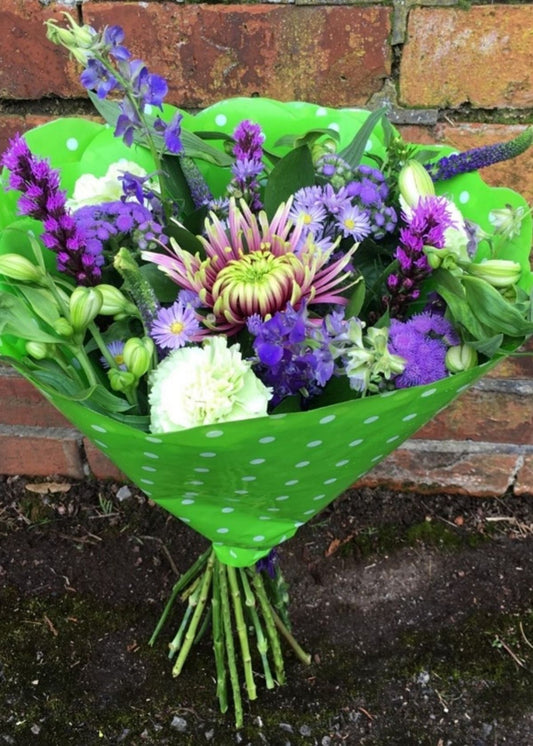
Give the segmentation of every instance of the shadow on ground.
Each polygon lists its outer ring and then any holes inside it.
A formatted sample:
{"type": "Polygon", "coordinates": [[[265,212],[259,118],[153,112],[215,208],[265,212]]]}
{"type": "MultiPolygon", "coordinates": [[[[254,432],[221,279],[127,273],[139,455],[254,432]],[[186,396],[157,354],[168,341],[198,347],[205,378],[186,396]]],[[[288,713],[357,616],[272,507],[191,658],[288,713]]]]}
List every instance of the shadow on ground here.
{"type": "Polygon", "coordinates": [[[348,492],[280,549],[280,560],[290,586],[293,632],[314,657],[309,668],[287,656],[288,685],[269,692],[258,683],[259,700],[245,704],[245,725],[238,733],[216,707],[213,657],[207,637],[199,643],[180,678],[173,679],[165,648],[180,621],[177,614],[152,649],[146,645],[174,581],[206,546],[200,538],[129,487],[97,482],[66,483],[0,477],[0,745],[94,746],[98,744],[155,745],[328,745],[529,746],[533,743],[533,499],[509,497],[488,501],[460,496],[403,494],[368,490],[348,492]]]}

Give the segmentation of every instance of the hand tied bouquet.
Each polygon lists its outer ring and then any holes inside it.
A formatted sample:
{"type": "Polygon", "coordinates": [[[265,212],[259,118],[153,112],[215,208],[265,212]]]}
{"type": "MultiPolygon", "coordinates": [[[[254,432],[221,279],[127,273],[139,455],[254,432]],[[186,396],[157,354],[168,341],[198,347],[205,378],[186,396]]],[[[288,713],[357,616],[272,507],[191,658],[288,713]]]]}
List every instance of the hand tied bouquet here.
{"type": "Polygon", "coordinates": [[[192,116],[165,103],[167,83],[130,55],[118,25],[98,31],[75,23],[66,13],[68,25],[47,24],[50,40],[64,45],[83,67],[81,80],[107,125],[83,119],[59,119],[14,138],[3,156],[3,191],[0,201],[0,355],[31,381],[149,497],[209,539],[212,546],[177,583],[151,640],[153,644],[179,595],[188,605],[169,652],[178,675],[197,636],[211,623],[220,707],[225,712],[231,695],[238,727],[242,722],[241,669],[249,699],[256,698],[252,646],[268,689],[285,679],[280,635],[303,662],[309,659],[290,632],[286,590],[274,550],[320,510],[531,334],[531,216],[525,200],[510,190],[488,188],[476,170],[522,152],[533,140],[530,129],[509,143],[459,153],[405,143],[381,111],[335,110],[301,102],[283,103],[259,98],[226,100],[192,116]]]}

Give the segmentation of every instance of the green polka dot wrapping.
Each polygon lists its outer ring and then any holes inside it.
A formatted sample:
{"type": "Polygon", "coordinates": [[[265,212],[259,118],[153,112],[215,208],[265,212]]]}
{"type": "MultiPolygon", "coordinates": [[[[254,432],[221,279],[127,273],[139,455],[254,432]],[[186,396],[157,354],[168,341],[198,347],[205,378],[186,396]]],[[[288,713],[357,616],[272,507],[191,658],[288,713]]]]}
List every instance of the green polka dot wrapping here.
{"type": "MultiPolygon", "coordinates": [[[[313,410],[195,428],[175,433],[151,435],[99,414],[59,396],[49,397],[54,405],[154,501],[211,541],[221,561],[239,567],[251,565],[275,546],[287,540],[301,526],[402,443],[491,367],[490,363],[432,384],[349,401],[339,402],[313,410]]],[[[230,133],[244,117],[261,123],[266,136],[265,147],[274,152],[277,139],[288,134],[300,135],[317,128],[328,128],[339,133],[341,148],[348,144],[369,113],[361,110],[335,110],[300,102],[283,104],[269,99],[239,99],[223,101],[193,117],[185,114],[184,125],[190,130],[230,133]]],[[[61,119],[29,132],[26,137],[35,153],[49,157],[53,166],[61,169],[63,187],[71,192],[77,176],[88,172],[103,176],[109,164],[122,158],[136,161],[150,171],[153,165],[146,151],[139,148],[127,149],[106,125],[74,119],[61,119]]],[[[505,205],[525,206],[524,200],[512,190],[488,187],[476,173],[445,181],[438,190],[453,200],[465,216],[489,230],[489,211],[505,205]]],[[[0,202],[0,226],[3,230],[0,239],[0,252],[27,250],[21,238],[31,221],[15,217],[16,196],[7,192],[0,202]]],[[[508,244],[502,257],[517,260],[524,266],[523,288],[532,286],[528,261],[531,235],[531,217],[525,218],[520,235],[508,244]]],[[[229,178],[227,170],[198,161],[215,195],[221,193],[229,178]]],[[[383,130],[378,126],[369,138],[366,152],[376,155],[384,154],[383,130]]],[[[0,353],[19,355],[23,352],[14,339],[0,338],[0,353]]]]}

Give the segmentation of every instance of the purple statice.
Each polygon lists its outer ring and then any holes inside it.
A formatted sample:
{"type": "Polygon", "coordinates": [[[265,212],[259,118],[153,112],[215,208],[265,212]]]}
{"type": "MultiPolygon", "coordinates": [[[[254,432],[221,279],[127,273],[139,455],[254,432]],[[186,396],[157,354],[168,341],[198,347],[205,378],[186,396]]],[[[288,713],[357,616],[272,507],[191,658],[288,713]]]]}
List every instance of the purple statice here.
{"type": "Polygon", "coordinates": [[[38,158],[32,154],[26,142],[18,135],[12,139],[8,148],[2,157],[1,162],[10,172],[8,188],[22,192],[18,205],[19,213],[33,218],[42,222],[44,230],[41,236],[44,246],[55,252],[58,270],[74,278],[79,285],[93,285],[98,283],[101,277],[101,269],[104,259],[98,246],[89,242],[66,207],[66,193],[60,189],[60,181],[59,172],[51,168],[47,160],[38,158]]]}
{"type": "Polygon", "coordinates": [[[117,200],[94,205],[83,206],[73,213],[75,223],[86,238],[87,244],[91,251],[97,252],[101,255],[106,251],[115,252],[120,246],[129,245],[133,248],[144,250],[155,244],[167,243],[167,238],[163,233],[163,228],[154,218],[149,209],[135,201],[125,201],[117,200]]]}
{"type": "Polygon", "coordinates": [[[209,333],[207,329],[201,329],[200,322],[201,318],[191,305],[187,305],[179,299],[169,307],[160,309],[150,329],[150,335],[159,348],[166,350],[171,350],[179,348],[190,342],[197,342],[209,333]]]}
{"type": "Polygon", "coordinates": [[[422,313],[415,315],[404,322],[394,318],[391,322],[389,332],[389,348],[391,352],[403,358],[406,362],[403,372],[394,379],[394,385],[398,388],[405,388],[418,385],[428,384],[447,376],[448,372],[445,363],[446,352],[450,346],[459,344],[460,340],[455,330],[449,321],[442,316],[429,313],[422,313]]]}
{"type": "Polygon", "coordinates": [[[445,233],[448,228],[455,227],[445,198],[432,195],[421,198],[415,207],[402,215],[407,224],[400,231],[400,241],[394,256],[398,263],[398,269],[387,278],[389,297],[385,299],[391,317],[400,318],[404,316],[410,302],[417,299],[420,294],[420,284],[431,272],[424,250],[425,245],[440,249],[445,246],[445,233]]]}
{"type": "Polygon", "coordinates": [[[254,338],[253,346],[256,356],[254,370],[263,383],[274,390],[270,406],[275,407],[286,397],[299,394],[304,402],[319,393],[333,374],[334,370],[333,358],[329,348],[329,341],[325,328],[309,319],[304,303],[297,311],[289,304],[285,310],[276,312],[270,319],[262,320],[256,315],[249,318],[248,329],[254,338]]]}
{"type": "Polygon", "coordinates": [[[533,142],[533,128],[529,127],[516,137],[509,141],[484,146],[471,149],[464,152],[441,158],[435,163],[427,164],[426,168],[434,182],[447,180],[461,174],[479,170],[499,162],[511,159],[526,151],[533,142]]]}
{"type": "Polygon", "coordinates": [[[233,178],[228,187],[228,194],[245,199],[253,212],[258,212],[262,207],[260,196],[260,190],[259,177],[263,170],[263,146],[264,136],[259,125],[244,119],[235,129],[233,135],[234,142],[233,153],[235,159],[232,169],[233,178]]]}

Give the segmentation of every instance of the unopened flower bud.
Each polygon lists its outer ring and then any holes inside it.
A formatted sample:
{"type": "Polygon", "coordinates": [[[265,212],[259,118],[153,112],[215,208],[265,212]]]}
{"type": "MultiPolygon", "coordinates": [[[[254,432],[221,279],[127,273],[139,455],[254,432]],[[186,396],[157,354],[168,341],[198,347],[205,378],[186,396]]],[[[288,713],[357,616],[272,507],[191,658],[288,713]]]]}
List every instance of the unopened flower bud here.
{"type": "Polygon", "coordinates": [[[519,263],[509,260],[490,259],[480,262],[479,264],[473,263],[468,267],[468,271],[473,275],[484,280],[496,288],[506,288],[515,284],[521,276],[522,268],[519,263]]]}
{"type": "Polygon", "coordinates": [[[70,28],[65,28],[57,25],[57,22],[52,19],[46,22],[47,32],[47,38],[53,43],[64,46],[81,64],[86,65],[88,57],[87,52],[93,45],[96,36],[95,32],[90,26],[77,24],[69,13],[65,12],[63,14],[70,24],[70,28]]]}
{"type": "Polygon", "coordinates": [[[118,314],[134,315],[139,316],[138,312],[134,304],[129,301],[126,297],[119,289],[112,285],[106,284],[100,284],[95,288],[101,293],[103,301],[99,313],[102,315],[114,316],[118,314]]]}
{"type": "Polygon", "coordinates": [[[435,189],[431,178],[428,172],[422,164],[415,160],[409,160],[402,168],[398,177],[398,185],[400,193],[406,204],[410,207],[415,207],[420,199],[422,197],[435,195],[435,189]]]}
{"type": "Polygon", "coordinates": [[[155,345],[151,338],[147,337],[141,338],[134,337],[127,340],[124,346],[122,355],[124,363],[129,371],[134,374],[136,378],[140,378],[150,369],[155,349],[155,345]]]}
{"type": "Polygon", "coordinates": [[[478,359],[477,351],[469,345],[464,344],[450,347],[447,352],[445,358],[445,364],[447,369],[454,374],[462,371],[469,370],[477,365],[478,359]]]}
{"type": "Polygon", "coordinates": [[[74,332],[74,330],[71,324],[63,316],[53,322],[53,327],[55,332],[61,336],[68,338],[72,336],[74,332]]]}
{"type": "Polygon", "coordinates": [[[102,306],[103,299],[100,291],[93,287],[80,286],[75,288],[70,298],[70,319],[72,326],[75,331],[82,331],[90,324],[99,313],[102,306]]]}
{"type": "Polygon", "coordinates": [[[129,371],[125,371],[114,368],[111,368],[107,373],[110,383],[111,388],[115,391],[123,392],[135,385],[137,379],[133,373],[129,371]]]}
{"type": "Polygon", "coordinates": [[[44,271],[37,265],[34,264],[24,256],[14,253],[0,254],[0,274],[1,274],[11,279],[23,282],[28,282],[41,283],[45,275],[44,271]]]}
{"type": "Polygon", "coordinates": [[[25,344],[26,353],[31,357],[35,359],[39,360],[43,359],[52,355],[53,348],[55,348],[55,345],[46,344],[42,342],[30,341],[25,344]]]}

